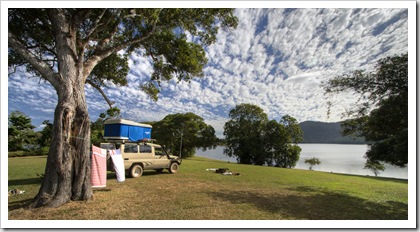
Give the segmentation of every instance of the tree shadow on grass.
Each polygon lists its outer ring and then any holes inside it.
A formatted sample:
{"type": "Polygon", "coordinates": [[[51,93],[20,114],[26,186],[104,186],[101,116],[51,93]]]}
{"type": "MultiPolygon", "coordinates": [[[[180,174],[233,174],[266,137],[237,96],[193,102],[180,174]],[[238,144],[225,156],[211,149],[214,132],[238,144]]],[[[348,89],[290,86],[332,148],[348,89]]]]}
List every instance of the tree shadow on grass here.
{"type": "Polygon", "coordinates": [[[30,198],[22,200],[13,202],[9,202],[8,208],[9,212],[18,209],[25,209],[29,208],[33,200],[33,198],[30,198]]]}
{"type": "Polygon", "coordinates": [[[11,186],[15,186],[28,185],[37,184],[41,184],[42,181],[41,178],[37,177],[39,178],[30,178],[24,179],[10,180],[8,181],[8,185],[11,186]]]}
{"type": "Polygon", "coordinates": [[[203,162],[207,163],[209,162],[229,164],[240,164],[236,161],[230,161],[214,158],[210,158],[199,156],[192,156],[194,157],[183,158],[183,160],[186,160],[196,162],[203,162]],[[198,157],[198,159],[192,159],[196,157],[198,157]]]}
{"type": "Polygon", "coordinates": [[[308,187],[297,187],[297,188],[288,189],[292,191],[281,194],[275,193],[268,194],[255,191],[222,191],[207,193],[217,200],[228,201],[234,204],[251,204],[263,211],[278,214],[283,218],[311,220],[408,220],[408,207],[405,203],[389,201],[381,204],[345,194],[340,193],[316,190],[308,187]]]}
{"type": "Polygon", "coordinates": [[[395,178],[387,177],[376,176],[372,176],[364,175],[366,176],[360,175],[356,175],[340,173],[333,173],[336,175],[349,176],[353,176],[362,178],[371,179],[377,181],[390,182],[406,184],[408,183],[408,180],[406,179],[395,178]]]}

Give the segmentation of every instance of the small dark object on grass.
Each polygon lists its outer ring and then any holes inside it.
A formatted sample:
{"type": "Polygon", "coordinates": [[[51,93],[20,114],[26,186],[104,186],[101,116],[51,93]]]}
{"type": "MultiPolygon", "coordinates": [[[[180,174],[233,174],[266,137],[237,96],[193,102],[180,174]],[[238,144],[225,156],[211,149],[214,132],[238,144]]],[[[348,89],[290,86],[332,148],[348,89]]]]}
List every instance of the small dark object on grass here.
{"type": "Polygon", "coordinates": [[[209,168],[205,170],[208,171],[212,171],[216,173],[219,173],[225,175],[240,175],[240,173],[238,173],[230,171],[229,170],[228,168],[209,168]]]}
{"type": "Polygon", "coordinates": [[[229,169],[227,168],[219,168],[218,170],[217,168],[215,172],[218,173],[224,173],[229,171],[229,169]]]}
{"type": "Polygon", "coordinates": [[[239,173],[238,173],[229,171],[227,172],[221,173],[224,175],[236,175],[234,176],[239,175],[241,174],[239,173]]]}
{"type": "Polygon", "coordinates": [[[23,190],[16,189],[12,189],[8,191],[8,196],[17,195],[23,194],[27,191],[23,190]]]}

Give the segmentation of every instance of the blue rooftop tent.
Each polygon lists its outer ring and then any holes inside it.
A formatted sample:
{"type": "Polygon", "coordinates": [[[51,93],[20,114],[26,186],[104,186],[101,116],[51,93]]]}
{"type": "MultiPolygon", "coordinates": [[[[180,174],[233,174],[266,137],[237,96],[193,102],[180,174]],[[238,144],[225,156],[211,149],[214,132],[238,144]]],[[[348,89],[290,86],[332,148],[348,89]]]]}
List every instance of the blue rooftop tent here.
{"type": "Polygon", "coordinates": [[[104,122],[105,127],[104,136],[105,139],[118,140],[127,140],[135,142],[145,139],[151,139],[152,126],[150,125],[138,123],[129,120],[119,119],[110,119],[104,122]]]}

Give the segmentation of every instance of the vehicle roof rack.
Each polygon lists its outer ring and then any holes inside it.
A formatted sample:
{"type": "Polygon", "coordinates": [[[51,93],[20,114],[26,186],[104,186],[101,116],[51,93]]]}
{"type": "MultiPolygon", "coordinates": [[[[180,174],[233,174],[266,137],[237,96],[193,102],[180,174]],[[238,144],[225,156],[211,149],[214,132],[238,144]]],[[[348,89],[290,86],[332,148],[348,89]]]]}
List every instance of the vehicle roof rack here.
{"type": "Polygon", "coordinates": [[[127,142],[136,143],[140,143],[144,142],[151,143],[155,143],[156,141],[156,139],[152,139],[144,138],[137,141],[133,141],[124,139],[106,139],[105,138],[106,142],[123,143],[123,144],[127,142]]]}

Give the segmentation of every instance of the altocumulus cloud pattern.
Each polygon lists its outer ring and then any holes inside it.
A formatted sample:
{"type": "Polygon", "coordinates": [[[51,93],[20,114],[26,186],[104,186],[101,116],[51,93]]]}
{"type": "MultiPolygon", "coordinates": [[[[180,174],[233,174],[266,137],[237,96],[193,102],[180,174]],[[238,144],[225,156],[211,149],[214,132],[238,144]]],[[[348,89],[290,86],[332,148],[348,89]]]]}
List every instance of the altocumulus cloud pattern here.
{"type": "MultiPolygon", "coordinates": [[[[279,119],[286,114],[293,116],[300,122],[308,120],[325,121],[341,121],[341,115],[350,105],[355,103],[356,98],[350,94],[331,96],[327,99],[320,84],[333,76],[350,72],[356,69],[371,70],[378,59],[408,52],[408,9],[361,9],[331,9],[289,9],[236,9],[235,13],[239,20],[238,28],[233,31],[219,31],[217,43],[205,48],[209,61],[204,70],[205,77],[198,79],[193,79],[190,83],[173,80],[162,84],[162,91],[156,104],[140,90],[139,85],[149,79],[152,72],[152,65],[150,61],[139,54],[132,54],[129,61],[131,70],[128,76],[129,86],[117,88],[113,86],[104,90],[122,111],[122,117],[136,121],[159,121],[168,114],[192,112],[202,117],[215,128],[218,136],[223,135],[223,125],[227,121],[229,110],[241,103],[250,103],[258,105],[268,114],[270,119],[279,119]],[[332,103],[331,116],[327,117],[327,101],[332,103]]],[[[39,126],[46,119],[52,120],[57,97],[52,87],[36,78],[31,78],[21,69],[8,78],[8,112],[16,110],[22,111],[31,117],[34,125],[39,126]]],[[[93,88],[86,86],[87,99],[92,121],[107,109],[107,104],[93,88]]],[[[189,36],[189,40],[193,41],[197,39],[189,36]]]]}

